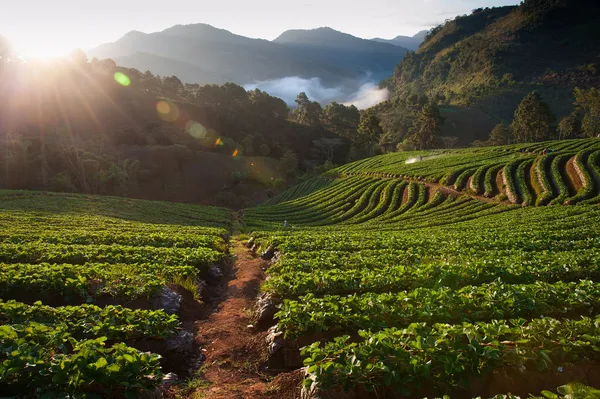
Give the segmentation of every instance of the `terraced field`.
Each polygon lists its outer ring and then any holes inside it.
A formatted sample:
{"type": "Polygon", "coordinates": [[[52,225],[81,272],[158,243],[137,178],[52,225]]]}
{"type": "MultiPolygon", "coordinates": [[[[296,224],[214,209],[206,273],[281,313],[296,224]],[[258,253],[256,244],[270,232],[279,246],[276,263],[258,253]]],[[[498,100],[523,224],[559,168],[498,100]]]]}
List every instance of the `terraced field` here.
{"type": "Polygon", "coordinates": [[[152,390],[159,385],[165,372],[187,368],[190,359],[177,358],[177,353],[170,351],[186,336],[178,309],[185,296],[182,285],[188,288],[213,265],[221,263],[226,256],[226,242],[230,212],[224,209],[124,199],[9,191],[0,191],[0,396],[9,397],[26,394],[30,397],[137,397],[152,390]]]}
{"type": "MultiPolygon", "coordinates": [[[[477,149],[389,154],[351,163],[285,191],[257,208],[246,209],[241,221],[226,209],[92,196],[11,191],[0,192],[0,396],[9,397],[32,392],[31,397],[143,397],[156,393],[165,373],[173,371],[184,377],[200,367],[202,356],[193,335],[199,319],[192,309],[199,282],[229,257],[228,240],[234,222],[251,234],[255,252],[270,260],[261,303],[278,304],[274,317],[267,317],[271,373],[305,366],[305,398],[355,398],[492,397],[503,394],[536,395],[574,381],[596,386],[600,380],[600,186],[600,140],[590,139],[477,149]]],[[[231,267],[242,271],[235,281],[223,282],[215,317],[202,319],[210,335],[205,380],[197,376],[179,385],[200,395],[205,384],[225,384],[208,388],[208,397],[239,397],[262,390],[264,397],[279,397],[261,365],[246,359],[263,359],[259,343],[264,319],[248,327],[255,287],[262,281],[264,263],[246,254],[241,244],[232,247],[244,260],[231,267]],[[242,337],[231,350],[220,339],[221,332],[242,337]],[[213,329],[215,319],[224,324],[213,329]]]]}
{"type": "Polygon", "coordinates": [[[297,347],[306,369],[306,391],[319,391],[320,397],[422,397],[426,396],[487,397],[510,392],[525,397],[575,380],[596,386],[600,380],[600,216],[599,201],[600,139],[415,154],[394,153],[359,161],[329,172],[330,181],[282,194],[279,200],[245,211],[245,220],[257,249],[266,257],[274,255],[263,290],[281,305],[274,318],[273,336],[287,353],[297,347]],[[292,225],[284,229],[283,220],[292,225]]]}

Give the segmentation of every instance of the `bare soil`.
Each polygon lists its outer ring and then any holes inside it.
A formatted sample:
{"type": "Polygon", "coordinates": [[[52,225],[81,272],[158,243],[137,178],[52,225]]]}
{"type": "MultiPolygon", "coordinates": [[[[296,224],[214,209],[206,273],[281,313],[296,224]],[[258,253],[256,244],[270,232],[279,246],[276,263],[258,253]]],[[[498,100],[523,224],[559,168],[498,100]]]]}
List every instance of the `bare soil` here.
{"type": "Polygon", "coordinates": [[[238,258],[232,263],[225,267],[223,280],[219,286],[214,287],[210,297],[206,298],[202,315],[195,325],[197,331],[196,342],[201,346],[206,357],[201,368],[202,378],[205,384],[190,396],[206,399],[256,399],[295,398],[302,378],[297,375],[299,371],[274,376],[267,367],[268,355],[265,339],[267,333],[254,327],[254,307],[259,288],[265,278],[263,269],[266,265],[265,261],[257,257],[239,241],[232,241],[231,252],[238,258]]]}
{"type": "Polygon", "coordinates": [[[575,166],[575,157],[572,157],[567,161],[566,166],[566,170],[568,177],[566,182],[570,187],[573,191],[577,192],[583,187],[584,183],[577,172],[575,166]]]}

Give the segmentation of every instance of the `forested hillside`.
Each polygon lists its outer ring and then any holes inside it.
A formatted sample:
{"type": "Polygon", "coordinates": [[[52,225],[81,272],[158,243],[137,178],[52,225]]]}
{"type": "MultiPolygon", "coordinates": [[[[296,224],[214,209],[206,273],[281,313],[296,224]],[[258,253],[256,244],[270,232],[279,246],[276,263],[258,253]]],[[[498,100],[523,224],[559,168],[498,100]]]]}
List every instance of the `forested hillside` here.
{"type": "Polygon", "coordinates": [[[131,196],[140,198],[200,202],[238,207],[262,200],[269,192],[294,181],[297,175],[329,161],[344,162],[349,140],[340,138],[339,131],[354,131],[360,116],[356,108],[337,105],[326,122],[318,104],[301,95],[296,110],[292,113],[284,101],[258,89],[249,91],[235,84],[213,85],[184,84],[175,76],[164,77],[118,66],[110,59],[88,61],[84,53],[76,52],[69,59],[45,63],[20,62],[7,56],[0,57],[0,94],[4,100],[0,112],[0,188],[36,189],[131,196]],[[354,120],[349,127],[335,117],[336,112],[349,112],[354,120]]]}
{"type": "Polygon", "coordinates": [[[438,105],[445,122],[441,128],[441,136],[457,136],[460,144],[467,145],[476,140],[485,140],[494,126],[501,123],[510,124],[517,106],[528,93],[536,90],[555,118],[555,124],[574,110],[575,97],[572,91],[577,87],[584,89],[600,86],[600,5],[597,1],[573,0],[526,0],[522,5],[472,10],[472,14],[459,16],[433,29],[416,52],[408,54],[397,67],[393,77],[384,83],[394,92],[392,101],[378,108],[385,125],[392,126],[386,131],[403,136],[414,117],[409,108],[428,101],[438,105]]]}

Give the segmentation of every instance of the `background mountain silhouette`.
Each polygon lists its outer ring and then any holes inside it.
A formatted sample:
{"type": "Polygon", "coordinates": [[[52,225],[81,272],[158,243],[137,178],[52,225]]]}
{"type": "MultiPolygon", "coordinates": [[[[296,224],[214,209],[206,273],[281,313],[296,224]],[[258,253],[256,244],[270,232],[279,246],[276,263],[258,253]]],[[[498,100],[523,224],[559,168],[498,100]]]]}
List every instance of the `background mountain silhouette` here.
{"type": "Polygon", "coordinates": [[[321,28],[310,30],[288,30],[273,41],[248,38],[205,24],[186,25],[177,25],[159,32],[147,34],[135,31],[130,32],[115,42],[101,45],[88,51],[90,57],[111,58],[121,65],[164,75],[176,75],[184,82],[205,84],[231,82],[243,84],[292,76],[307,78],[320,78],[324,85],[331,86],[343,84],[349,80],[381,80],[392,74],[395,67],[407,52],[405,48],[355,37],[329,28],[321,28]]]}

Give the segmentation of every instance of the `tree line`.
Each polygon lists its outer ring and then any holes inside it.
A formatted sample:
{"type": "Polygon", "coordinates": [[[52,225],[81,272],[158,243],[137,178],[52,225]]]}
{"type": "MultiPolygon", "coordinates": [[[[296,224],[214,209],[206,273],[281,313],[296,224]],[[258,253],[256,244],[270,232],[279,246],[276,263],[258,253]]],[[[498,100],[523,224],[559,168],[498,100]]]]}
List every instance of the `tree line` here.
{"type": "Polygon", "coordinates": [[[501,145],[513,143],[521,143],[551,140],[600,137],[600,90],[596,88],[583,89],[575,88],[573,93],[575,99],[573,111],[558,122],[547,103],[543,100],[537,91],[530,92],[521,102],[515,112],[512,122],[508,125],[502,123],[494,126],[487,141],[475,141],[474,146],[501,145]]]}

